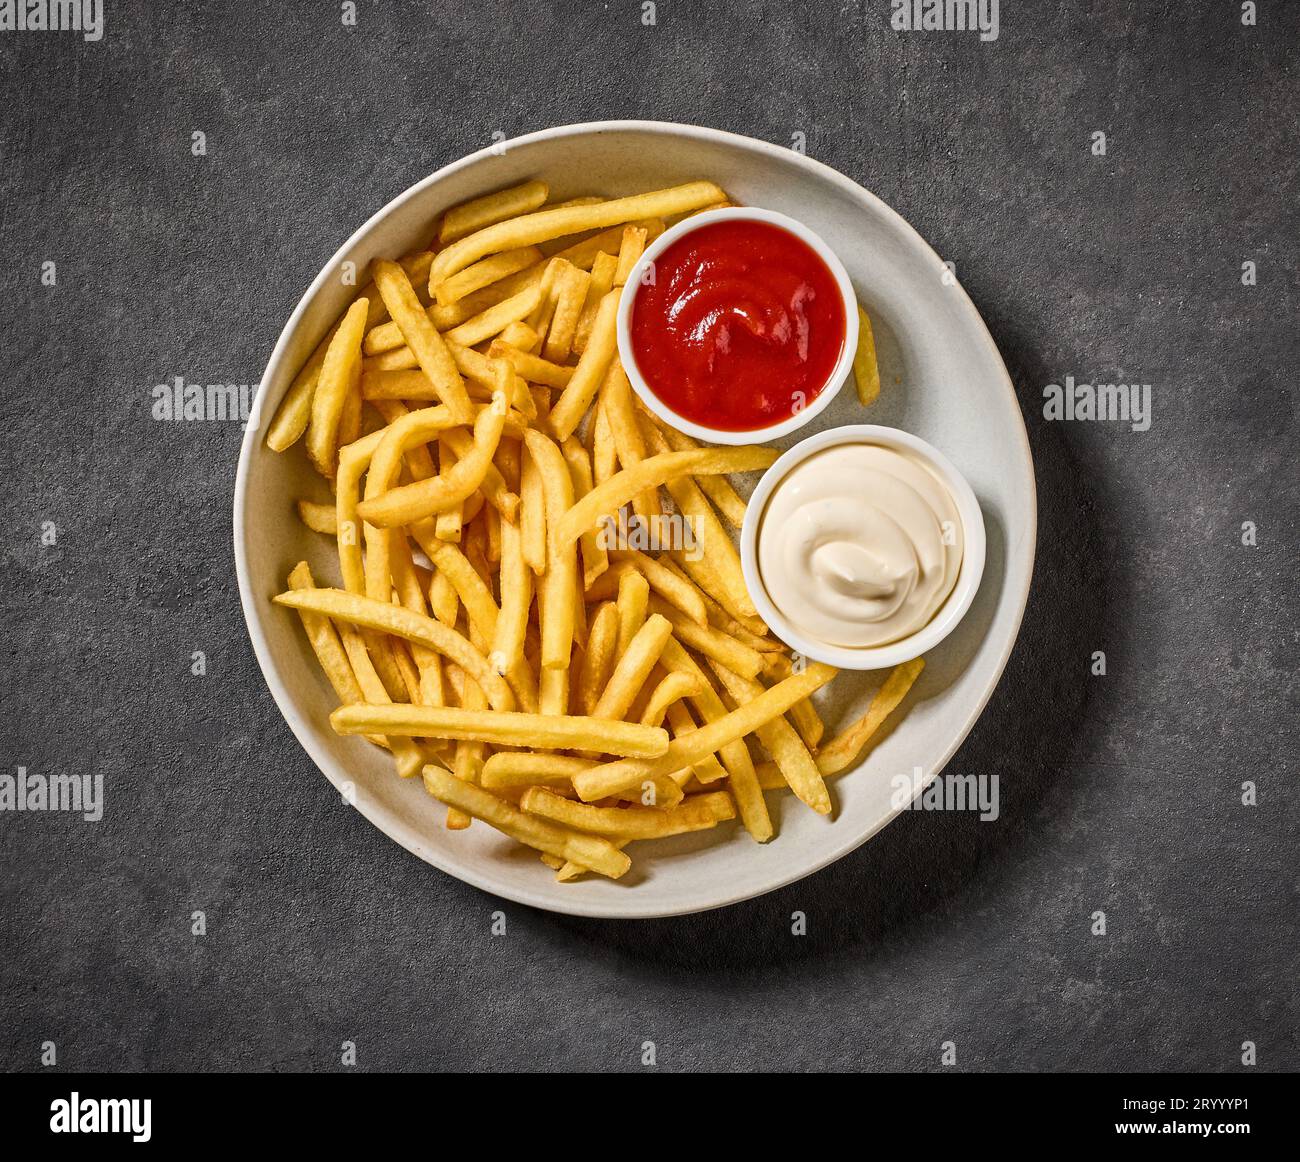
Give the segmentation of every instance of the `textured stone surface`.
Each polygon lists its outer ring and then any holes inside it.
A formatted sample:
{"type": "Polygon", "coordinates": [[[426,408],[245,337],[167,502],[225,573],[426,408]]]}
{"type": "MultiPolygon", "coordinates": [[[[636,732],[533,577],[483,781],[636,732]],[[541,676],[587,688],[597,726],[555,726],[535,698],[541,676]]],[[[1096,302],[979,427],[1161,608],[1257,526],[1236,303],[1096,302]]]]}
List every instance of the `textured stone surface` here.
{"type": "Polygon", "coordinates": [[[649,1039],[663,1069],[933,1068],[950,1040],[964,1069],[1235,1069],[1249,1040],[1263,1069],[1297,1068],[1296,424],[1298,7],[1262,0],[1257,28],[1242,27],[1237,4],[1002,4],[1000,38],[892,32],[885,0],[814,4],[660,2],[656,27],[643,27],[640,4],[360,3],[358,28],[341,27],[338,4],[154,4],[106,0],[106,38],[0,33],[0,252],[5,294],[2,770],[103,774],[109,809],[97,825],[63,814],[0,814],[0,1066],[31,1069],[50,1040],[69,1069],[331,1069],[352,1040],[362,1069],[636,1069],[649,1039]],[[422,865],[338,801],[284,726],[257,670],[238,610],[229,525],[239,424],[152,422],[150,389],[179,375],[196,382],[255,383],[281,325],[306,285],[352,228],[411,182],[502,134],[610,116],[706,123],[784,144],[804,132],[809,153],[864,183],[910,219],[956,270],[989,323],[1021,394],[1039,475],[1040,557],[1025,628],[1002,685],[950,770],[1002,776],[1002,819],[910,814],[835,867],[767,898],[697,918],[621,925],[545,915],[499,902],[422,865]],[[1041,389],[1067,375],[1153,384],[1152,430],[1042,420],[1041,389]],[[789,935],[793,910],[808,914],[808,936],[789,935]],[[509,917],[504,939],[488,934],[495,908],[509,917]],[[1108,676],[1089,676],[1094,650],[1106,651],[1108,676]],[[1244,260],[1258,262],[1258,286],[1241,286],[1244,260]],[[39,284],[44,260],[57,262],[57,287],[39,284]],[[192,131],[207,133],[208,156],[191,156],[192,131]],[[190,936],[193,911],[207,913],[207,937],[190,936]],[[190,676],[194,650],[207,653],[207,677],[190,676]],[[1258,546],[1241,545],[1242,521],[1256,522],[1258,546]],[[1093,912],[1106,912],[1109,935],[1090,935],[1093,912]],[[1109,138],[1104,159],[1089,152],[1095,129],[1109,138]],[[1258,785],[1258,807],[1240,805],[1246,780],[1258,785]]]}

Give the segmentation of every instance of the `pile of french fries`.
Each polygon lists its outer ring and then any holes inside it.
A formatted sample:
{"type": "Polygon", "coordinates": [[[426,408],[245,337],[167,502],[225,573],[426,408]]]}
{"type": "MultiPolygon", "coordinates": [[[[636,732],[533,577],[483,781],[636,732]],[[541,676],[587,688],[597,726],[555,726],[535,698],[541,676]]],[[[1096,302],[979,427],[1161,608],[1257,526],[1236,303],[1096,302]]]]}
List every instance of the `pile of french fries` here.
{"type": "Polygon", "coordinates": [[[376,260],[365,285],[298,374],[269,426],[267,445],[281,452],[298,442],[334,492],[333,505],[299,500],[299,516],[310,528],[337,540],[340,586],[323,588],[303,561],[274,602],[293,609],[340,703],[331,726],[389,750],[401,777],[418,777],[447,808],[447,827],[466,828],[475,817],[537,851],[563,882],[594,872],[617,879],[629,869],[628,842],[712,828],[736,817],[759,843],[774,835],[764,792],[787,787],[816,813],[833,810],[825,779],[849,767],[919,675],[920,659],[892,670],[864,716],[828,741],[811,696],[836,675],[829,665],[805,664],[771,635],[749,599],[732,535],[746,507],[727,475],[765,468],[778,454],[764,447],[704,448],[640,408],[617,356],[615,313],[621,289],[648,242],[681,217],[731,203],[722,189],[707,180],[619,199],[582,198],[549,206],[547,185],[533,181],[448,209],[429,245],[398,261],[376,260]],[[667,513],[690,519],[696,547],[622,548],[601,533],[619,512],[633,514],[652,530],[667,513]]]}

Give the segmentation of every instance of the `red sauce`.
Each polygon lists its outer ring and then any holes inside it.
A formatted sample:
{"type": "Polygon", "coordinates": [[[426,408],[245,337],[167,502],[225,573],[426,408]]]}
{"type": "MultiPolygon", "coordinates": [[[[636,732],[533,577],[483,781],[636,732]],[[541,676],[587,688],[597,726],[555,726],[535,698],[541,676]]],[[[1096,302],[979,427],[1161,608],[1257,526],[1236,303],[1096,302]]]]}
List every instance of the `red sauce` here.
{"type": "Polygon", "coordinates": [[[654,260],[655,283],[638,287],[630,316],[630,337],[640,373],[656,396],[685,419],[720,430],[741,431],[772,426],[806,407],[821,393],[841,355],[847,331],[843,300],[831,270],[810,246],[789,231],[763,221],[731,220],[706,225],[681,237],[654,260]]]}

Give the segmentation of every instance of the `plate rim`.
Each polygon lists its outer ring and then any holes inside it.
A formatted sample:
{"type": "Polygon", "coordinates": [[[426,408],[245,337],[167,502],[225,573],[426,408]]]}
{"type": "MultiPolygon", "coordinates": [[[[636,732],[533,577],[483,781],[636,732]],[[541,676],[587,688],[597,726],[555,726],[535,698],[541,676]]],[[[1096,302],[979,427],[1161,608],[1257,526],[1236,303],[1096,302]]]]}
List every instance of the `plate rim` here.
{"type": "MultiPolygon", "coordinates": [[[[860,183],[817,159],[757,138],[694,124],[630,118],[573,123],[539,130],[484,147],[444,165],[388,200],[343,241],[300,297],[281,330],[259,382],[255,413],[245,428],[238,457],[233,498],[233,546],[242,617],[261,672],[280,714],[317,768],[336,789],[342,789],[329,770],[334,761],[316,743],[308,722],[277,675],[248,571],[244,522],[251,460],[262,445],[268,402],[264,392],[285,358],[291,337],[338,262],[380,221],[436,183],[487,158],[520,145],[607,132],[636,131],[729,144],[806,168],[887,218],[942,266],[940,255],[901,214],[860,183]]],[[[392,833],[379,818],[379,806],[358,800],[352,805],[378,830],[418,858],[450,876],[503,899],[553,913],[599,919],[655,919],[702,913],[768,894],[814,874],[856,850],[897,818],[907,807],[897,808],[872,827],[839,844],[829,844],[810,865],[755,888],[740,887],[707,904],[638,906],[633,892],[623,901],[555,900],[514,885],[503,885],[474,866],[448,866],[433,849],[419,847],[392,833]]],[[[1015,429],[1029,468],[1029,533],[1020,551],[1028,553],[1028,562],[1006,644],[1000,649],[979,698],[916,793],[938,777],[974,727],[999,684],[1019,637],[1034,575],[1038,526],[1037,476],[1022,409],[1004,361],[982,315],[958,280],[952,283],[978,324],[977,332],[1000,370],[1000,385],[1007,394],[1019,421],[1015,429]]]]}

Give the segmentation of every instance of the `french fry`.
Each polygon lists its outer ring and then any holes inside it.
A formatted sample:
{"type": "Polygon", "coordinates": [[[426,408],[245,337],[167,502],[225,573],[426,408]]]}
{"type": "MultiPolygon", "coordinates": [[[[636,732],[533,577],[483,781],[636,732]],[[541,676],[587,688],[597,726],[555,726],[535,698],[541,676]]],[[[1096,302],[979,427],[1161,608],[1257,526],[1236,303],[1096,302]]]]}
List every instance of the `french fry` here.
{"type": "Polygon", "coordinates": [[[568,359],[579,316],[585,303],[590,275],[570,263],[557,280],[555,307],[546,336],[542,354],[548,360],[558,363],[568,359]]]}
{"type": "Polygon", "coordinates": [[[776,450],[755,446],[741,446],[665,453],[647,458],[632,468],[626,468],[596,487],[558,521],[554,534],[561,543],[570,543],[597,524],[601,515],[615,511],[643,489],[671,483],[682,476],[763,469],[770,466],[780,454],[776,450]]]}
{"type": "MultiPolygon", "coordinates": [[[[695,482],[717,509],[722,517],[735,529],[739,529],[744,521],[747,505],[726,477],[721,475],[702,475],[695,482]]],[[[669,449],[678,451],[699,448],[701,444],[689,436],[677,431],[655,417],[651,417],[668,444],[669,449]]]]}
{"type": "Polygon", "coordinates": [[[491,789],[532,786],[542,784],[567,785],[575,774],[596,765],[592,760],[557,754],[553,752],[501,751],[492,755],[486,760],[481,775],[481,785],[491,789]]]}
{"type": "Polygon", "coordinates": [[[499,334],[509,325],[528,317],[539,303],[541,292],[538,287],[531,287],[498,303],[447,332],[445,336],[446,341],[470,347],[493,338],[499,334]]]}
{"type": "Polygon", "coordinates": [[[584,714],[590,716],[608,682],[616,661],[620,619],[614,603],[604,602],[591,620],[586,648],[576,690],[578,704],[584,714]]]}
{"type": "Polygon", "coordinates": [[[527,181],[517,186],[473,199],[450,209],[444,214],[438,237],[439,245],[445,246],[487,227],[535,210],[545,203],[550,191],[546,183],[539,181],[527,181]]]}
{"type": "Polygon", "coordinates": [[[531,266],[544,258],[541,252],[536,246],[528,246],[494,254],[466,268],[439,285],[433,294],[440,306],[450,306],[472,293],[531,266]]]}
{"type": "Polygon", "coordinates": [[[536,355],[515,348],[503,341],[494,340],[487,355],[492,358],[503,358],[510,362],[519,376],[528,381],[555,388],[562,388],[567,385],[573,374],[574,368],[553,363],[536,355]]]}
{"type": "Polygon", "coordinates": [[[649,583],[642,574],[633,569],[623,573],[618,582],[617,601],[618,630],[616,656],[621,659],[628,647],[645,622],[649,601],[649,583]]]}
{"type": "Polygon", "coordinates": [[[613,878],[623,875],[630,866],[630,859],[614,846],[596,836],[571,831],[521,811],[483,789],[461,781],[449,772],[427,765],[423,772],[425,785],[429,793],[443,802],[487,823],[508,836],[544,852],[579,864],[613,878]]]}
{"type": "Polygon", "coordinates": [[[672,606],[658,598],[651,598],[649,608],[654,614],[665,617],[669,621],[678,640],[707,658],[721,663],[747,679],[754,679],[762,672],[765,664],[764,655],[714,627],[698,625],[672,606]]]}
{"type": "MultiPolygon", "coordinates": [[[[835,675],[835,669],[822,663],[813,663],[802,672],[768,689],[751,701],[683,738],[675,739],[659,758],[621,759],[580,773],[573,778],[574,788],[585,802],[603,798],[659,776],[668,775],[731,742],[740,740],[786,710],[790,705],[829,682],[835,675]]],[[[334,712],[334,717],[361,709],[357,707],[344,707],[334,712]]],[[[373,723],[367,730],[375,730],[373,723]]]]}
{"type": "Polygon", "coordinates": [[[725,790],[689,797],[676,806],[668,809],[655,807],[604,808],[566,799],[542,787],[530,787],[521,798],[520,807],[524,812],[545,818],[569,828],[625,841],[652,839],[715,827],[718,823],[735,817],[735,807],[725,790]]]}
{"type": "MultiPolygon", "coordinates": [[[[622,719],[659,659],[668,640],[672,635],[672,625],[664,618],[654,614],[642,625],[618,660],[607,684],[591,713],[592,718],[622,719]]],[[[656,772],[663,775],[671,772],[656,772]]]]}
{"type": "Polygon", "coordinates": [[[335,506],[298,499],[297,504],[298,514],[303,524],[313,531],[332,536],[337,536],[337,514],[335,506]]]}
{"type": "Polygon", "coordinates": [[[579,592],[577,578],[577,554],[572,540],[561,541],[554,534],[556,524],[573,505],[573,486],[569,468],[558,445],[542,433],[531,429],[524,434],[529,455],[541,472],[548,530],[547,559],[539,590],[542,638],[542,667],[548,670],[567,669],[572,648],[577,600],[579,592]]]}
{"type": "Polygon", "coordinates": [[[552,407],[550,417],[552,429],[560,440],[572,434],[593,400],[616,351],[616,323],[618,295],[612,291],[601,300],[590,337],[568,384],[552,407]]]}
{"type": "MultiPolygon", "coordinates": [[[[626,468],[633,468],[646,458],[645,444],[636,417],[629,380],[620,360],[614,359],[600,388],[600,405],[610,427],[619,462],[626,468]]],[[[651,487],[644,490],[632,498],[633,510],[642,521],[650,522],[663,512],[656,488],[651,487]]]]}
{"type": "Polygon", "coordinates": [[[584,749],[609,754],[651,758],[665,753],[669,746],[667,733],[663,729],[581,716],[553,716],[512,711],[476,710],[448,707],[428,707],[405,704],[374,705],[356,704],[338,707],[331,716],[331,724],[339,734],[383,734],[405,737],[432,737],[483,742],[498,746],[524,746],[551,750],[584,749]]]}
{"type": "Polygon", "coordinates": [[[487,255],[525,245],[531,245],[578,232],[608,227],[642,218],[669,216],[724,199],[726,195],[713,183],[701,181],[667,189],[615,199],[593,205],[540,211],[489,226],[454,242],[435,256],[430,273],[431,287],[487,255]]]}
{"type": "Polygon", "coordinates": [[[475,424],[475,445],[470,454],[463,457],[447,472],[434,477],[389,489],[378,496],[368,497],[357,507],[361,518],[382,528],[411,523],[458,505],[480,486],[489,467],[504,429],[507,409],[505,397],[499,396],[479,414],[475,424]]]}
{"type": "Polygon", "coordinates": [[[614,475],[618,468],[616,448],[613,441],[612,431],[602,405],[597,401],[591,432],[593,471],[594,482],[598,485],[603,483],[614,475]]]}
{"type": "Polygon", "coordinates": [[[647,233],[643,228],[629,225],[624,228],[622,236],[613,285],[618,288],[625,285],[634,267],[644,251],[646,243],[647,233]]]}
{"type": "Polygon", "coordinates": [[[667,604],[678,610],[697,626],[708,625],[707,613],[702,594],[689,580],[672,570],[660,560],[635,550],[616,550],[611,553],[611,558],[620,565],[630,565],[645,578],[652,590],[667,604]]]}
{"type": "Polygon", "coordinates": [[[489,658],[497,672],[504,675],[514,670],[523,660],[523,648],[533,591],[532,574],[523,555],[521,528],[504,521],[501,527],[500,597],[501,604],[489,658]]]}
{"type": "MultiPolygon", "coordinates": [[[[690,767],[673,775],[678,781],[683,773],[688,779],[692,776],[703,786],[728,778],[728,772],[722,765],[716,755],[711,753],[694,762],[690,767]]],[[[668,705],[665,716],[672,738],[683,737],[699,728],[686,704],[679,701],[668,705]]],[[[733,768],[740,773],[734,782],[746,788],[745,793],[749,799],[762,798],[757,793],[757,783],[753,771],[752,761],[736,760],[733,754],[733,768]]],[[[747,824],[747,829],[762,831],[761,814],[756,820],[753,827],[747,824]]],[[[745,747],[745,760],[750,759],[744,741],[729,745],[733,747],[745,747]]],[[[699,690],[686,696],[694,701],[699,700],[699,690]]],[[[727,712],[720,704],[716,717],[720,717],[727,712]]],[[[689,676],[676,671],[674,673],[684,678],[689,676]]],[[[701,680],[691,679],[698,687],[701,680]]],[[[770,818],[767,825],[770,830],[770,818]]]]}
{"type": "Polygon", "coordinates": [[[424,645],[451,659],[484,688],[495,711],[513,710],[515,701],[508,685],[489,665],[486,658],[462,635],[434,620],[398,606],[335,589],[324,589],[289,591],[272,598],[276,603],[299,609],[304,608],[357,626],[390,634],[424,645]]]}
{"type": "Polygon", "coordinates": [[[889,674],[864,715],[820,749],[816,757],[819,770],[825,775],[837,774],[852,764],[866,743],[886,719],[900,704],[924,668],[924,657],[898,664],[889,674]]]}
{"type": "Polygon", "coordinates": [[[859,401],[862,406],[869,406],[878,398],[880,390],[879,370],[871,321],[864,309],[859,304],[858,308],[859,324],[858,340],[853,360],[853,371],[859,401]]]}
{"type": "Polygon", "coordinates": [[[368,300],[360,297],[350,307],[326,352],[311,405],[311,416],[306,435],[306,449],[313,464],[322,475],[333,478],[336,472],[339,426],[348,395],[356,389],[360,373],[360,340],[368,307],[368,300]]]}
{"type": "MultiPolygon", "coordinates": [[[[575,500],[587,494],[593,487],[591,465],[587,451],[576,438],[571,436],[562,443],[562,452],[569,467],[575,500]]],[[[588,532],[580,538],[581,555],[583,564],[582,584],[584,589],[609,568],[608,554],[597,532],[588,532]]]]}
{"type": "MultiPolygon", "coordinates": [[[[277,408],[266,438],[267,447],[280,453],[294,444],[303,434],[308,426],[314,395],[326,352],[343,321],[342,316],[326,333],[297,375],[277,408]]],[[[388,310],[370,281],[358,292],[357,299],[364,298],[369,302],[365,326],[368,331],[388,317],[388,310]]],[[[425,249],[403,258],[401,264],[411,277],[426,281],[433,255],[425,249]]]]}
{"type": "MultiPolygon", "coordinates": [[[[818,814],[828,815],[831,811],[831,800],[818,766],[795,730],[783,716],[777,715],[755,730],[761,743],[768,750],[785,780],[798,798],[818,814]]],[[[736,706],[750,705],[765,692],[762,684],[733,672],[715,660],[711,664],[736,706]]]]}
{"type": "MultiPolygon", "coordinates": [[[[305,610],[300,610],[299,614],[306,634],[323,672],[342,704],[359,703],[365,699],[333,624],[328,618],[305,610]]],[[[299,563],[289,575],[288,586],[295,590],[316,588],[309,565],[305,561],[299,563]]]]}
{"type": "Polygon", "coordinates": [[[592,329],[600,302],[614,286],[614,278],[619,262],[615,255],[601,251],[595,258],[591,266],[586,300],[578,320],[574,335],[573,348],[579,355],[584,350],[592,329]]]}
{"type": "Polygon", "coordinates": [[[665,675],[655,687],[645,709],[639,717],[639,721],[644,725],[661,725],[671,705],[699,692],[699,683],[693,676],[679,672],[672,672],[665,675]]]}
{"type": "Polygon", "coordinates": [[[398,264],[380,260],[374,264],[375,283],[407,346],[433,385],[440,399],[462,423],[472,423],[474,414],[463,380],[452,355],[420,304],[407,275],[398,264]]]}
{"type": "Polygon", "coordinates": [[[524,457],[521,465],[520,506],[520,524],[523,557],[534,573],[540,575],[545,571],[547,558],[547,537],[545,497],[542,474],[535,458],[530,454],[524,457]]]}

